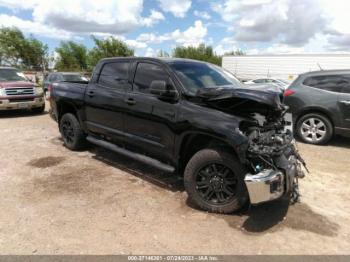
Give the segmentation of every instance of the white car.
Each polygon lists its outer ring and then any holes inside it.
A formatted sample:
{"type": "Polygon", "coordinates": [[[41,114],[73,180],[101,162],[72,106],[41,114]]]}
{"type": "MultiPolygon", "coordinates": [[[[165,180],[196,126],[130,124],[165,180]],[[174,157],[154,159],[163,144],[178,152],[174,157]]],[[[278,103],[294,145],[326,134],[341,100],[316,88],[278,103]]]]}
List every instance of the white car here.
{"type": "Polygon", "coordinates": [[[289,85],[291,83],[286,80],[274,78],[258,78],[260,79],[250,80],[243,83],[248,85],[259,84],[273,84],[283,89],[286,89],[289,85]]]}

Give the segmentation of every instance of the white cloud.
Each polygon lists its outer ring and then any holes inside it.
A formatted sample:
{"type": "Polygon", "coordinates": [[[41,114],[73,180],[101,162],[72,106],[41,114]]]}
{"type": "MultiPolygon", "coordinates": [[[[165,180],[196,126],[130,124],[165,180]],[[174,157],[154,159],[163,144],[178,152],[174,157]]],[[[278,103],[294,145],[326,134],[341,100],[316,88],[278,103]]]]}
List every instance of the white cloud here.
{"type": "MultiPolygon", "coordinates": [[[[319,51],[336,50],[346,50],[350,43],[350,28],[348,25],[350,21],[348,11],[350,8],[350,1],[346,0],[281,0],[277,1],[269,0],[226,0],[212,4],[212,9],[216,12],[220,14],[223,20],[228,26],[228,31],[232,32],[231,40],[246,44],[263,43],[268,46],[279,52],[295,52],[302,51],[306,52],[313,51],[312,47],[319,51]],[[322,47],[314,40],[322,38],[322,47]]],[[[270,51],[265,48],[264,51],[270,51]]]]}
{"type": "Polygon", "coordinates": [[[143,24],[147,26],[152,26],[160,21],[161,21],[165,19],[164,15],[160,12],[152,9],[151,12],[150,16],[146,18],[143,18],[143,24]]]}
{"type": "Polygon", "coordinates": [[[146,57],[155,57],[156,55],[156,51],[150,47],[148,49],[147,47],[146,53],[143,55],[146,57]]]}
{"type": "MultiPolygon", "coordinates": [[[[54,35],[59,32],[64,32],[63,38],[74,34],[121,34],[129,32],[141,26],[151,26],[164,19],[163,14],[155,10],[151,10],[149,17],[142,17],[143,1],[141,0],[126,1],[112,0],[97,1],[91,0],[52,0],[48,1],[34,0],[0,0],[0,5],[14,10],[23,9],[32,11],[33,20],[25,20],[17,18],[22,21],[16,21],[12,17],[12,22],[20,28],[25,31],[30,23],[36,28],[41,28],[45,30],[36,30],[36,34],[49,37],[62,38],[54,35]]],[[[10,24],[4,19],[0,19],[0,26],[10,24]]]]}
{"type": "Polygon", "coordinates": [[[158,0],[160,7],[164,12],[168,12],[172,13],[175,17],[185,17],[186,12],[190,9],[191,5],[191,0],[158,0]]]}
{"type": "Polygon", "coordinates": [[[138,41],[133,39],[125,39],[124,42],[129,46],[133,48],[139,49],[146,48],[147,46],[147,44],[143,42],[138,41]]]}
{"type": "Polygon", "coordinates": [[[147,42],[145,43],[159,44],[165,41],[167,41],[171,40],[171,34],[157,35],[153,33],[141,33],[137,38],[138,41],[147,42]]]}
{"type": "Polygon", "coordinates": [[[185,31],[181,31],[178,29],[172,32],[161,35],[157,35],[153,33],[144,33],[138,36],[136,40],[148,43],[149,44],[157,44],[161,43],[165,41],[174,41],[178,44],[181,44],[185,46],[198,46],[199,44],[204,42],[204,39],[207,34],[207,29],[200,20],[195,21],[193,26],[191,26],[187,29],[185,31]]]}
{"type": "Polygon", "coordinates": [[[200,18],[207,20],[211,19],[211,16],[209,15],[210,14],[204,11],[200,11],[196,10],[192,13],[194,13],[194,15],[200,18]]]}
{"type": "Polygon", "coordinates": [[[20,28],[23,32],[33,34],[45,36],[50,38],[61,39],[65,40],[74,38],[78,40],[81,38],[73,34],[64,30],[56,29],[40,23],[21,19],[15,16],[11,16],[4,14],[0,14],[0,24],[1,26],[10,27],[15,27],[20,28]]]}
{"type": "Polygon", "coordinates": [[[231,24],[232,29],[235,33],[235,39],[239,41],[248,42],[267,42],[278,39],[281,42],[291,45],[300,46],[305,44],[316,34],[324,29],[327,21],[324,15],[324,11],[317,0],[292,0],[270,1],[266,0],[254,1],[244,1],[228,0],[223,4],[214,5],[214,10],[221,14],[223,18],[226,22],[231,24]]]}
{"type": "Polygon", "coordinates": [[[198,21],[195,21],[194,26],[189,27],[188,29],[182,32],[178,30],[175,31],[171,34],[176,43],[179,43],[184,45],[185,46],[197,46],[204,41],[204,38],[207,34],[207,29],[200,20],[196,20],[198,21]]]}

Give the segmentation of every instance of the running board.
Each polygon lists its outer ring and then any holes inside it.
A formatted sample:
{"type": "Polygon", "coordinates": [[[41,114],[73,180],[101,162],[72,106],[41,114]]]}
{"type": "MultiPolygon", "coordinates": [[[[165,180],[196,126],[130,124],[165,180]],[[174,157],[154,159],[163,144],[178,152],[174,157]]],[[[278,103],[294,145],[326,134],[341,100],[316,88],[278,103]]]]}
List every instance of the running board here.
{"type": "Polygon", "coordinates": [[[136,160],[152,166],[159,169],[170,173],[175,171],[175,168],[150,157],[141,154],[135,153],[111,143],[103,140],[97,139],[91,136],[87,136],[87,140],[93,144],[100,146],[107,149],[121,154],[136,160]]]}

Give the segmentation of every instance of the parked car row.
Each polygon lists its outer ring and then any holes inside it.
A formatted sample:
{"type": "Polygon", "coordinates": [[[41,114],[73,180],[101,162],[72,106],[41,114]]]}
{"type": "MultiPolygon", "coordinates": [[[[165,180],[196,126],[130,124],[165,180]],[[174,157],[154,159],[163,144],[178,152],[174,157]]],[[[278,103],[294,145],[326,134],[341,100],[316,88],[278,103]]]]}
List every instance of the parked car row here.
{"type": "Polygon", "coordinates": [[[244,84],[248,85],[263,84],[271,84],[276,86],[282,89],[283,90],[287,89],[288,85],[289,87],[290,82],[286,80],[282,79],[274,78],[260,78],[258,79],[245,81],[244,84]]]}
{"type": "Polygon", "coordinates": [[[55,83],[66,82],[86,82],[89,80],[88,79],[79,73],[73,72],[56,72],[46,75],[48,76],[44,79],[43,88],[44,86],[44,91],[46,95],[47,98],[49,98],[50,94],[50,88],[51,90],[53,84],[55,83]]]}
{"type": "MultiPolygon", "coordinates": [[[[273,91],[274,85],[276,92],[284,93],[284,103],[290,107],[289,111],[292,113],[295,133],[303,142],[314,144],[326,144],[334,135],[338,134],[347,136],[350,135],[350,70],[325,70],[301,74],[296,80],[291,83],[286,80],[275,78],[261,78],[244,82],[243,86],[253,90],[268,90],[273,91]]],[[[37,112],[43,112],[45,108],[45,103],[43,97],[43,90],[48,99],[53,84],[65,82],[87,83],[88,79],[79,73],[73,72],[54,72],[47,75],[44,80],[43,85],[43,89],[28,79],[24,75],[20,70],[9,67],[0,67],[0,110],[26,109],[30,109],[37,112]]]]}

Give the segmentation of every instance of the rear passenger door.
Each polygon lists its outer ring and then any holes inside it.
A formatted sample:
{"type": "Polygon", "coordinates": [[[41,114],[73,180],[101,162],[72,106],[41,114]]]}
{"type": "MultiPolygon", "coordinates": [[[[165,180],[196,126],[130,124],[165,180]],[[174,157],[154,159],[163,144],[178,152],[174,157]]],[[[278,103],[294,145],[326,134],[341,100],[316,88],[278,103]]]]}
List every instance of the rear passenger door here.
{"type": "Polygon", "coordinates": [[[175,88],[166,70],[160,64],[148,62],[137,62],[133,85],[133,91],[128,93],[126,99],[128,106],[125,118],[126,144],[130,149],[150,156],[159,159],[164,162],[171,162],[173,159],[174,133],[175,123],[177,118],[178,106],[178,102],[172,102],[159,100],[157,96],[150,94],[150,85],[153,80],[162,80],[166,81],[170,88],[175,88]]]}
{"type": "Polygon", "coordinates": [[[104,64],[96,81],[96,83],[90,83],[87,88],[85,95],[86,126],[90,132],[101,135],[106,139],[118,144],[122,144],[124,140],[124,112],[126,104],[124,100],[126,91],[131,90],[132,86],[129,80],[129,70],[130,62],[125,60],[114,62],[108,62],[104,64]]]}
{"type": "Polygon", "coordinates": [[[338,96],[338,104],[340,109],[342,121],[342,126],[340,127],[350,129],[350,74],[348,75],[344,75],[342,78],[341,90],[338,96]]]}

